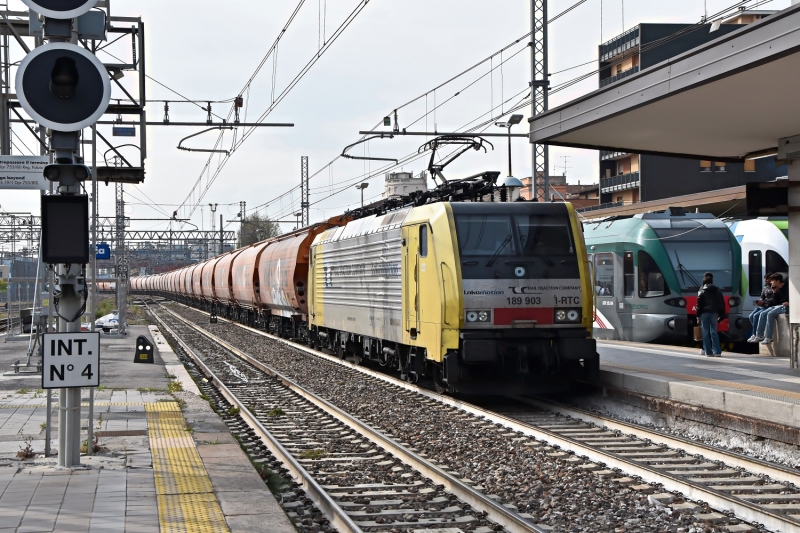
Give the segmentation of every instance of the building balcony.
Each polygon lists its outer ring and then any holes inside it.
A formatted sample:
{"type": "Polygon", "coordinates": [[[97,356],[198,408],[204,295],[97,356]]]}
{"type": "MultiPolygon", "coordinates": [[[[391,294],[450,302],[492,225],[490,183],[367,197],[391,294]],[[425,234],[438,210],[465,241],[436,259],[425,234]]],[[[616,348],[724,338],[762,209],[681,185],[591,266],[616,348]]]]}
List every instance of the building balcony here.
{"type": "Polygon", "coordinates": [[[600,80],[600,86],[601,88],[607,85],[615,82],[639,72],[640,69],[638,65],[632,68],[622,72],[616,75],[605,78],[600,80]]]}
{"type": "Polygon", "coordinates": [[[632,155],[628,152],[623,152],[616,150],[600,150],[600,160],[614,160],[623,159],[632,155]]]}
{"type": "Polygon", "coordinates": [[[625,205],[624,200],[619,202],[612,202],[601,204],[594,205],[586,207],[576,208],[575,211],[578,212],[585,212],[597,210],[617,207],[621,207],[625,205]]]}
{"type": "Polygon", "coordinates": [[[639,25],[621,35],[610,40],[600,45],[599,56],[601,62],[606,61],[635,47],[640,45],[640,36],[639,25]]]}
{"type": "Polygon", "coordinates": [[[609,193],[629,189],[638,188],[640,183],[640,175],[638,171],[620,175],[600,179],[600,193],[609,193]]]}

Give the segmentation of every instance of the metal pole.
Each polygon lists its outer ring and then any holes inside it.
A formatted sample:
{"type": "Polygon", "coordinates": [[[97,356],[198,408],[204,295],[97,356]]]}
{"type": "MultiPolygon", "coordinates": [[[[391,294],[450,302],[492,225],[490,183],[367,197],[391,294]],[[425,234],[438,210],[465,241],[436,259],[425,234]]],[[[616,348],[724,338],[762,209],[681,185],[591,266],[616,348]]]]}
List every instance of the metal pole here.
{"type": "Polygon", "coordinates": [[[224,242],[223,238],[224,234],[223,229],[223,216],[221,213],[219,217],[220,223],[220,254],[224,253],[224,242]]]}
{"type": "MultiPolygon", "coordinates": [[[[532,95],[531,112],[532,118],[548,109],[548,45],[547,22],[547,0],[531,0],[531,27],[532,31],[530,44],[531,52],[531,83],[532,95]]],[[[549,192],[549,148],[545,145],[532,144],[532,197],[537,200],[538,194],[537,178],[541,175],[543,182],[544,200],[548,202],[549,192]]]]}
{"type": "Polygon", "coordinates": [[[97,285],[97,262],[96,258],[97,242],[97,229],[98,217],[97,208],[98,204],[97,197],[98,192],[97,181],[96,140],[97,142],[96,125],[92,125],[92,207],[92,222],[91,226],[92,232],[92,248],[94,252],[91,257],[92,281],[90,314],[89,318],[90,324],[90,331],[95,332],[95,320],[98,294],[97,285]]]}
{"type": "Polygon", "coordinates": [[[360,188],[361,196],[361,206],[363,209],[364,205],[364,197],[363,199],[364,193],[364,188],[362,187],[360,188]]]}
{"type": "MultiPolygon", "coordinates": [[[[46,399],[45,443],[45,457],[49,457],[51,453],[51,443],[52,421],[52,390],[47,388],[46,399]]],[[[48,316],[48,321],[51,319],[48,316]]]]}
{"type": "Polygon", "coordinates": [[[507,129],[508,133],[508,176],[511,177],[512,175],[512,168],[511,147],[511,141],[510,128],[510,124],[507,129]]]}

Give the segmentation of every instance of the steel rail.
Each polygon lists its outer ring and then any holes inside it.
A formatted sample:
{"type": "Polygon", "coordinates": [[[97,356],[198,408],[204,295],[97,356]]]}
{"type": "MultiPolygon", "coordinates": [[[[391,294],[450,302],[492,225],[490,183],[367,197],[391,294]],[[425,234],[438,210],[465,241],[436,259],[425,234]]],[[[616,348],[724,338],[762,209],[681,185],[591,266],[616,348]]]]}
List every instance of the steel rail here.
{"type": "Polygon", "coordinates": [[[580,421],[592,423],[610,430],[618,431],[675,449],[681,449],[691,455],[701,455],[710,461],[720,461],[729,466],[740,468],[767,475],[777,481],[788,482],[800,487],[800,473],[795,469],[742,454],[718,448],[681,437],[650,429],[573,407],[540,398],[513,397],[517,400],[550,412],[569,416],[580,421]]]}
{"type": "Polygon", "coordinates": [[[167,308],[162,306],[165,311],[210,340],[220,345],[246,362],[268,374],[279,378],[284,385],[368,439],[372,442],[388,451],[430,479],[436,484],[440,485],[473,508],[485,512],[489,519],[501,524],[509,533],[544,533],[548,530],[540,528],[442,469],[426,460],[416,453],[401,445],[395,440],[330,403],[326,400],[307,390],[283,374],[196,325],[167,308]]]}
{"type": "MultiPolygon", "coordinates": [[[[733,513],[737,518],[746,522],[760,524],[769,529],[786,533],[800,533],[800,520],[766,509],[760,505],[748,502],[736,496],[704,486],[646,465],[634,462],[617,454],[588,445],[571,438],[476,406],[470,403],[436,393],[418,386],[322,353],[308,347],[220,317],[219,319],[246,330],[280,342],[314,355],[361,372],[369,376],[422,395],[448,406],[457,408],[537,439],[587,457],[589,461],[605,463],[608,468],[618,468],[630,475],[640,477],[648,482],[662,484],[666,490],[680,492],[689,499],[705,502],[714,509],[733,513]]],[[[206,312],[178,303],[185,308],[208,315],[206,312]]],[[[753,462],[757,473],[761,465],[753,462]]]]}
{"type": "Polygon", "coordinates": [[[216,375],[196,354],[176,332],[169,326],[144,302],[145,306],[167,332],[177,341],[203,373],[213,380],[214,385],[230,403],[239,409],[239,414],[250,427],[260,436],[267,447],[274,456],[283,463],[294,479],[299,480],[305,492],[317,507],[321,510],[336,529],[343,533],[362,533],[362,530],[352,519],[318,483],[312,476],[273,436],[250,411],[224,384],[216,375]]]}

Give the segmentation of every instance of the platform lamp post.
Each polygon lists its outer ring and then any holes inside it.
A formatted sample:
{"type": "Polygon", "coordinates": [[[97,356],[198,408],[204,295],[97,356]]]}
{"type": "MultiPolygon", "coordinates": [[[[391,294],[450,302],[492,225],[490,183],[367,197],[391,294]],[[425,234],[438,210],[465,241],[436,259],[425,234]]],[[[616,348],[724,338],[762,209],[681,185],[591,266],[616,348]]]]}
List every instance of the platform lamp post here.
{"type": "MultiPolygon", "coordinates": [[[[515,125],[519,124],[523,119],[523,115],[519,114],[514,114],[509,117],[507,121],[503,122],[496,122],[495,126],[507,129],[508,137],[508,175],[499,185],[501,188],[501,201],[507,201],[508,192],[513,194],[514,189],[520,189],[524,186],[518,178],[513,177],[512,170],[511,143],[511,128],[515,125]]],[[[535,176],[532,176],[532,179],[535,183],[535,176]]]]}
{"type": "Polygon", "coordinates": [[[355,188],[361,191],[361,206],[363,209],[364,205],[364,189],[366,189],[369,185],[369,183],[365,182],[363,182],[355,186],[355,188]]]}

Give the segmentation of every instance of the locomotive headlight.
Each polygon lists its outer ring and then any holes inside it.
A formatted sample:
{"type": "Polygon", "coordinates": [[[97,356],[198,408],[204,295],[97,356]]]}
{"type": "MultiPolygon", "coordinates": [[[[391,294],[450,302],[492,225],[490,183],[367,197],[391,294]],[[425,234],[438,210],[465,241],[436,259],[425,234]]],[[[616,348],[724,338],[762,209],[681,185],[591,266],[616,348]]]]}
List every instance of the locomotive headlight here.
{"type": "Polygon", "coordinates": [[[730,307],[735,307],[739,305],[740,303],[740,301],[738,297],[730,297],[728,301],[730,307]]]}
{"type": "Polygon", "coordinates": [[[567,317],[569,321],[577,321],[579,317],[579,313],[575,310],[574,309],[567,312],[567,317]]]}
{"type": "Polygon", "coordinates": [[[481,322],[486,322],[490,319],[489,318],[490,315],[488,311],[480,311],[478,314],[478,320],[481,322]]]}
{"type": "Polygon", "coordinates": [[[566,311],[562,310],[557,310],[555,316],[557,321],[563,321],[565,320],[567,315],[566,311]]]}
{"type": "Polygon", "coordinates": [[[474,322],[478,320],[478,313],[473,311],[471,311],[466,314],[467,321],[470,322],[474,322]]]}
{"type": "Polygon", "coordinates": [[[515,275],[520,278],[524,276],[526,272],[525,268],[521,266],[517,266],[514,270],[515,275]]]}
{"type": "Polygon", "coordinates": [[[556,309],[554,315],[554,323],[573,323],[580,322],[581,318],[581,310],[577,308],[571,308],[567,309],[556,309]]]}

